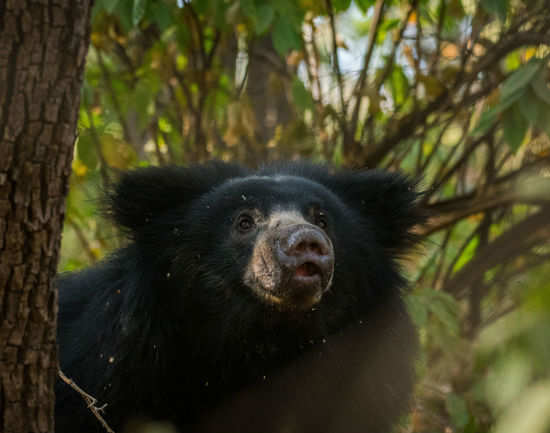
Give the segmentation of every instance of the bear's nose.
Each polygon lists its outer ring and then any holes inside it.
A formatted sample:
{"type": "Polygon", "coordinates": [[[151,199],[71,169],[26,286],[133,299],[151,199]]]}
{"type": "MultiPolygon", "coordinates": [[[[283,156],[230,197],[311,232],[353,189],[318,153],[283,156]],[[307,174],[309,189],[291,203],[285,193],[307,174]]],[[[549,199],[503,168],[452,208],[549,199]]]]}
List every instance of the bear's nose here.
{"type": "Polygon", "coordinates": [[[329,245],[324,235],[317,229],[302,226],[292,231],[291,231],[281,244],[281,246],[285,255],[296,257],[305,254],[309,254],[322,256],[329,254],[329,245]]]}
{"type": "Polygon", "coordinates": [[[285,269],[290,280],[300,284],[300,286],[319,285],[326,287],[333,272],[334,256],[332,244],[326,234],[317,227],[312,225],[303,224],[286,227],[280,234],[277,252],[278,260],[281,266],[285,269]]]}

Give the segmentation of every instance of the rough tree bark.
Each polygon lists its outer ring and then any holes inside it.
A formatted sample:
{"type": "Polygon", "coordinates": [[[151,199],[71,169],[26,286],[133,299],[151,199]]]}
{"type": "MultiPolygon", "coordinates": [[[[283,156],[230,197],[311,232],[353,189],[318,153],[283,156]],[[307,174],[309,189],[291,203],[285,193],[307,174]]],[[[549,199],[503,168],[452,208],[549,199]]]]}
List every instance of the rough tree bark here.
{"type": "Polygon", "coordinates": [[[76,130],[80,92],[89,37],[91,0],[0,0],[0,431],[13,433],[28,432],[53,432],[54,384],[57,369],[56,328],[57,299],[53,281],[56,271],[66,196],[76,130]]]}

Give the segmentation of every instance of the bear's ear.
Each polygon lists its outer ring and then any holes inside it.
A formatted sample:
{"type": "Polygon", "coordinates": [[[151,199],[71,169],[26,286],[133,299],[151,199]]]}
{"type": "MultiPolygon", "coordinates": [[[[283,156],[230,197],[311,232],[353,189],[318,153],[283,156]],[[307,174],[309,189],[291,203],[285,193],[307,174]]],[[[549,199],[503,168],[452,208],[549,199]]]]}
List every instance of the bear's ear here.
{"type": "Polygon", "coordinates": [[[131,231],[137,231],[155,217],[172,208],[184,206],[230,178],[245,176],[246,172],[241,166],[215,161],[205,164],[184,167],[178,166],[150,167],[140,168],[126,172],[110,189],[106,191],[102,205],[104,213],[114,220],[116,224],[131,231]]]}
{"type": "Polygon", "coordinates": [[[420,241],[419,236],[411,231],[413,227],[426,221],[426,212],[420,207],[418,198],[422,194],[417,191],[418,183],[411,180],[402,174],[386,172],[377,170],[370,170],[361,172],[344,172],[336,173],[332,179],[334,191],[363,216],[373,221],[377,238],[383,247],[390,251],[398,253],[420,241]]]}

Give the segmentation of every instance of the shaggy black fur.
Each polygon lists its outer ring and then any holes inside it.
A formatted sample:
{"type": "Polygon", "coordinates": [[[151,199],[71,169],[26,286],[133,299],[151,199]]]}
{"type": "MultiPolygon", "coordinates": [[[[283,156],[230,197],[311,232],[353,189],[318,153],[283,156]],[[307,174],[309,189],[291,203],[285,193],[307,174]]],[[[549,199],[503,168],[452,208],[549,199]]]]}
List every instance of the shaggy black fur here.
{"type": "MultiPolygon", "coordinates": [[[[409,229],[422,221],[413,184],[401,175],[374,171],[341,171],[306,163],[279,163],[251,172],[237,165],[214,163],[187,167],[142,168],[125,174],[106,200],[111,217],[127,234],[131,242],[94,268],[59,277],[60,301],[59,326],[60,362],[62,370],[103,405],[106,420],[118,433],[129,420],[169,420],[182,432],[269,432],[386,433],[407,407],[412,387],[416,336],[400,295],[405,283],[398,265],[398,257],[417,240],[409,229]],[[326,231],[334,246],[335,265],[333,283],[320,302],[308,311],[282,311],[259,299],[242,281],[256,238],[241,239],[231,235],[236,213],[243,208],[255,208],[266,215],[277,209],[295,209],[307,217],[311,206],[321,207],[327,219],[326,231]]],[[[104,432],[77,393],[60,381],[57,386],[56,427],[57,432],[104,432]]]]}

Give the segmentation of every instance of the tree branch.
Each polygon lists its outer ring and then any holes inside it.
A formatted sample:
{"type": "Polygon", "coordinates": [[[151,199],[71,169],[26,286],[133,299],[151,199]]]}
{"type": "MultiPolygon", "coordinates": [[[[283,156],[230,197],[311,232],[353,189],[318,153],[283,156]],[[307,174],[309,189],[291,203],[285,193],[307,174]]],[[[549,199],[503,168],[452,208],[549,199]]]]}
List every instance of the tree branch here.
{"type": "Polygon", "coordinates": [[[550,206],[543,206],[538,212],[529,216],[480,250],[474,259],[469,262],[459,271],[455,275],[444,288],[445,291],[459,297],[463,295],[465,290],[475,281],[487,271],[497,265],[503,265],[513,258],[526,252],[535,246],[539,244],[547,242],[550,237],[550,206]]]}

